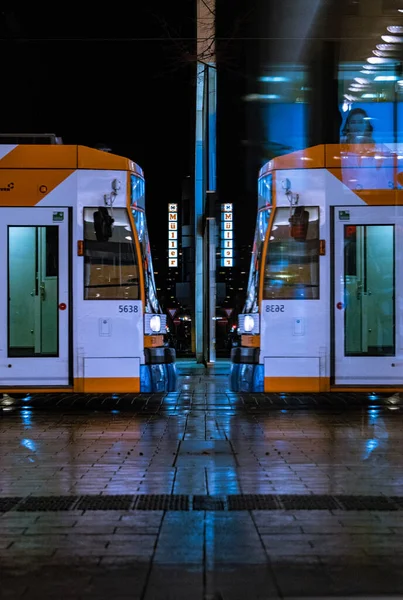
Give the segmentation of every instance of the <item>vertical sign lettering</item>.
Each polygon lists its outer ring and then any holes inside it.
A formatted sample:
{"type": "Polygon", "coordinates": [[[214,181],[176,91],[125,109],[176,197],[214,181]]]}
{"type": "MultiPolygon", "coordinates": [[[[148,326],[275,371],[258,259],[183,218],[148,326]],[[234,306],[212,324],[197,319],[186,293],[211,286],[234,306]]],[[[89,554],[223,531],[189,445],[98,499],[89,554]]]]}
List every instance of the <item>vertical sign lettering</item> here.
{"type": "Polygon", "coordinates": [[[174,203],[169,203],[168,206],[168,267],[178,267],[178,204],[174,203]]]}
{"type": "Polygon", "coordinates": [[[234,267],[233,260],[234,262],[233,253],[233,203],[225,203],[221,205],[221,267],[234,267]]]}

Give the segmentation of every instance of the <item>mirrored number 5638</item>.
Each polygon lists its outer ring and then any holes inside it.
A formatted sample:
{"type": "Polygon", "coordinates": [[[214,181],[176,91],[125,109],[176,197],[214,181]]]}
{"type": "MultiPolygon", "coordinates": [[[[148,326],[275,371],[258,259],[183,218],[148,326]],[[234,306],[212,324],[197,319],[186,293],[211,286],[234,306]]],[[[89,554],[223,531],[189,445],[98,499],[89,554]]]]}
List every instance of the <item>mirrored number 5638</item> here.
{"type": "Polygon", "coordinates": [[[122,312],[127,313],[137,313],[138,311],[138,305],[119,305],[119,312],[122,313],[122,312]]]}
{"type": "Polygon", "coordinates": [[[285,308],[284,305],[266,305],[266,312],[284,312],[285,308]]]}

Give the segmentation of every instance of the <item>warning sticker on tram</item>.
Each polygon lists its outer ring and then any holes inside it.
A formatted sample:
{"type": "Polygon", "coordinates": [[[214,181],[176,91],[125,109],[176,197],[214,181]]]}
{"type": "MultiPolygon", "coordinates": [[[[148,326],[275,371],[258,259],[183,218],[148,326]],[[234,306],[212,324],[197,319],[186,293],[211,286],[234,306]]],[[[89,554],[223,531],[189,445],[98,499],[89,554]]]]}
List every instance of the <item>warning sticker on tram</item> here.
{"type": "Polygon", "coordinates": [[[349,221],[350,219],[350,211],[344,210],[340,210],[339,213],[339,220],[344,221],[349,221]]]}
{"type": "Polygon", "coordinates": [[[53,221],[56,222],[62,222],[64,219],[64,213],[62,212],[53,212],[53,221]]]}

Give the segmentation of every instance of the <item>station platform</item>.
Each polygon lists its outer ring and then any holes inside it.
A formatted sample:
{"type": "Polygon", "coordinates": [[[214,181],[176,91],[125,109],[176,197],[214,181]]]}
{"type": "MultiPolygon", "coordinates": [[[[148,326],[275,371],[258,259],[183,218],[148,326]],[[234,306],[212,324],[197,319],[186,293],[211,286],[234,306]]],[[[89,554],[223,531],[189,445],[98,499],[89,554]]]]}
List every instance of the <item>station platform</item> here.
{"type": "Polygon", "coordinates": [[[31,396],[0,410],[0,598],[75,598],[233,600],[283,598],[387,598],[403,597],[403,405],[389,402],[386,394],[351,394],[297,395],[229,393],[227,361],[219,361],[209,370],[188,360],[179,360],[179,392],[147,395],[31,396]]]}

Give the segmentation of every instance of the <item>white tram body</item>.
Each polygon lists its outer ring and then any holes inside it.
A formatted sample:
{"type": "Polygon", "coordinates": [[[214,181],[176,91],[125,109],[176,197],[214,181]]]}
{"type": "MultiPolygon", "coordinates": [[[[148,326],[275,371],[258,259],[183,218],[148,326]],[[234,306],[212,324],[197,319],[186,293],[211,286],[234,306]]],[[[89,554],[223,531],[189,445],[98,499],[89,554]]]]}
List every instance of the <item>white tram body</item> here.
{"type": "Polygon", "coordinates": [[[174,360],[170,356],[170,374],[166,364],[170,349],[164,348],[166,321],[157,301],[145,215],[144,176],[141,168],[129,159],[83,146],[69,145],[2,144],[0,149],[0,298],[0,385],[2,392],[53,392],[114,393],[167,390],[175,387],[174,360]]]}
{"type": "Polygon", "coordinates": [[[264,166],[259,173],[259,206],[246,303],[239,320],[239,333],[243,335],[241,347],[232,349],[231,386],[232,390],[276,392],[323,392],[347,390],[389,391],[402,389],[403,382],[403,145],[363,145],[322,145],[275,158],[264,166]]]}

